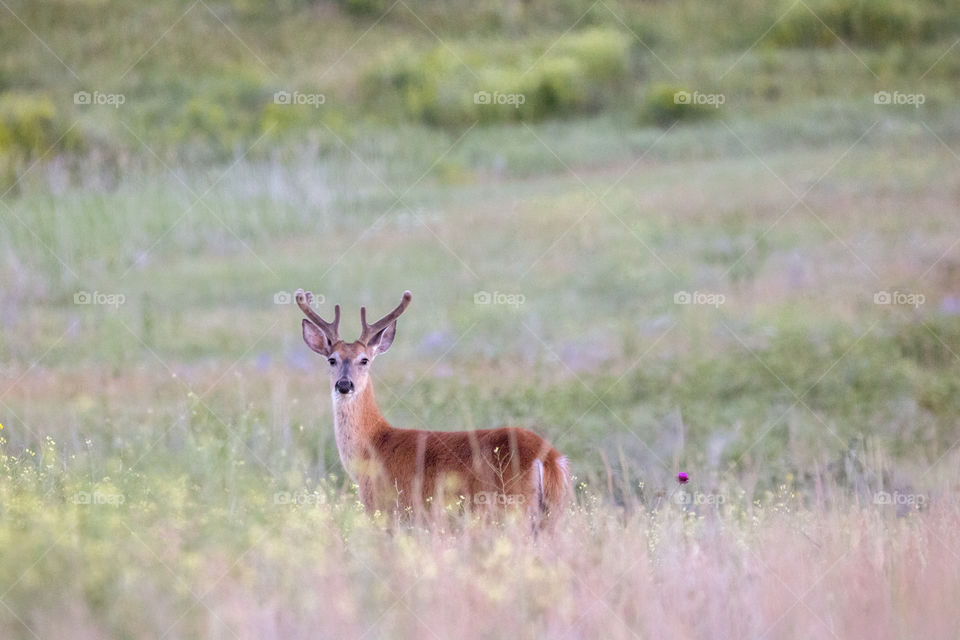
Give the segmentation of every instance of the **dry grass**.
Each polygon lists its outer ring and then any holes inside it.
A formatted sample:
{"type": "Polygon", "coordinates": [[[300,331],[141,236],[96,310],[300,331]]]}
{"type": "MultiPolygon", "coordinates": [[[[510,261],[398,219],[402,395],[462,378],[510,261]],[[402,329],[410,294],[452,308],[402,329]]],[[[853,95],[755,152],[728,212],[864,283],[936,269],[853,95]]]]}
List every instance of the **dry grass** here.
{"type": "Polygon", "coordinates": [[[852,148],[874,119],[868,111],[844,125],[816,110],[754,126],[748,118],[670,131],[626,132],[602,120],[514,129],[474,129],[434,167],[456,136],[416,130],[389,136],[372,129],[359,157],[329,141],[338,154],[198,169],[184,180],[166,173],[130,175],[115,189],[50,187],[42,166],[29,176],[0,225],[0,638],[10,638],[698,638],[955,638],[960,579],[957,447],[960,407],[956,218],[957,160],[931,133],[957,148],[954,117],[907,130],[893,113],[852,148]],[[394,346],[374,372],[381,409],[396,426],[438,428],[532,427],[570,457],[580,484],[578,504],[554,533],[531,540],[524,527],[385,527],[362,514],[336,455],[323,363],[302,346],[297,308],[274,303],[274,293],[306,286],[341,304],[354,333],[361,303],[377,309],[408,287],[416,298],[394,346]],[[689,470],[708,504],[677,505],[674,473],[689,470]],[[680,290],[723,293],[723,307],[676,304],[680,290]],[[80,290],[124,294],[120,308],[74,303],[80,290]],[[880,290],[923,293],[923,306],[874,304],[880,290]],[[520,293],[522,307],[474,303],[479,290],[520,293]],[[880,490],[924,501],[923,507],[874,503],[880,490]],[[207,201],[178,223],[194,195],[212,188],[207,201]],[[427,176],[395,210],[391,202],[421,175],[427,176]],[[794,123],[816,135],[783,140],[794,123]],[[489,173],[505,154],[507,171],[489,173]]]}
{"type": "Polygon", "coordinates": [[[960,581],[960,509],[953,500],[933,500],[920,509],[824,499],[838,488],[821,486],[808,496],[785,486],[750,503],[739,492],[707,494],[726,498],[722,506],[679,506],[675,494],[628,512],[585,494],[555,532],[532,539],[521,526],[385,528],[359,515],[349,496],[320,491],[298,493],[300,505],[240,503],[232,516],[155,520],[134,505],[95,541],[82,510],[114,508],[106,505],[68,506],[59,515],[67,527],[17,588],[18,621],[0,611],[0,631],[4,637],[141,638],[615,638],[955,638],[960,581]],[[45,569],[100,573],[99,577],[67,581],[36,579],[45,569]],[[83,592],[95,583],[104,591],[99,599],[83,592]],[[220,527],[237,527],[232,535],[220,527]]]}

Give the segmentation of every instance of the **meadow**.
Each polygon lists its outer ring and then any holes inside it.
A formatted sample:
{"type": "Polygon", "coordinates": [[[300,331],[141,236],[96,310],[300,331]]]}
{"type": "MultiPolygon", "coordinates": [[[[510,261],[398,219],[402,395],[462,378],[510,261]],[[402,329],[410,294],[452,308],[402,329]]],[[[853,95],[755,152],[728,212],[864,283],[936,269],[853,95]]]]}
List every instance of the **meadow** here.
{"type": "Polygon", "coordinates": [[[771,2],[424,2],[405,0],[171,2],[75,1],[2,4],[0,18],[0,638],[653,638],[957,638],[960,587],[960,421],[960,154],[958,8],[952,0],[771,2]],[[448,429],[522,425],[543,435],[571,459],[577,494],[558,530],[535,537],[513,522],[482,526],[454,513],[440,522],[398,524],[365,514],[336,454],[325,362],[304,346],[292,293],[301,286],[319,295],[321,313],[343,306],[342,334],[359,334],[359,306],[385,313],[407,288],[414,294],[391,349],[372,369],[380,408],[396,427],[448,429]]]}

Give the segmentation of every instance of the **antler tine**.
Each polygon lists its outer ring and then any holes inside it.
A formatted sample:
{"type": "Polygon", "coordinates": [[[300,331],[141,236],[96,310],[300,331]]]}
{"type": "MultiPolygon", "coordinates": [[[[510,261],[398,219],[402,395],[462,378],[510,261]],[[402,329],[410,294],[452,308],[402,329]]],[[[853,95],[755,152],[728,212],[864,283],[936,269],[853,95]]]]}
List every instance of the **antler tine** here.
{"type": "Polygon", "coordinates": [[[361,306],[361,314],[362,332],[359,341],[365,344],[373,337],[393,322],[405,311],[411,300],[412,296],[411,292],[408,290],[403,293],[401,302],[395,309],[371,325],[368,325],[366,321],[366,308],[361,306]]]}
{"type": "Polygon", "coordinates": [[[306,292],[302,289],[298,289],[295,296],[297,304],[311,322],[317,325],[327,336],[331,343],[335,343],[340,340],[338,330],[340,318],[340,306],[336,305],[334,309],[335,313],[334,319],[332,323],[327,322],[314,310],[310,304],[313,298],[312,292],[306,292]]]}

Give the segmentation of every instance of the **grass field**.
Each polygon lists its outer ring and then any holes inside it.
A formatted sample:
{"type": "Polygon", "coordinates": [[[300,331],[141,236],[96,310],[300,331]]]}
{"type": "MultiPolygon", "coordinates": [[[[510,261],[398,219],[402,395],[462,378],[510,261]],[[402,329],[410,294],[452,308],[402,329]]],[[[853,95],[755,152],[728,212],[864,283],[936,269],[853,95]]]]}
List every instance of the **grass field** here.
{"type": "Polygon", "coordinates": [[[0,638],[362,638],[387,637],[956,638],[960,576],[958,472],[960,433],[960,119],[954,107],[959,62],[952,2],[928,0],[909,10],[844,1],[788,5],[754,2],[578,3],[252,3],[11,3],[0,10],[0,413],[0,638]],[[458,519],[399,527],[365,514],[337,456],[325,364],[303,344],[291,293],[300,286],[344,308],[343,334],[359,334],[359,306],[384,313],[406,288],[414,293],[393,347],[373,368],[380,408],[396,427],[450,429],[518,425],[538,431],[571,459],[577,499],[556,531],[533,539],[517,525],[480,526],[458,519]],[[529,113],[476,112],[473,81],[456,58],[483,78],[529,89],[529,113]],[[321,108],[278,108],[275,90],[324,94],[321,108]],[[724,96],[714,112],[677,107],[678,90],[724,96]],[[125,96],[120,106],[77,104],[76,91],[125,96]],[[610,29],[627,43],[622,61],[613,40],[588,30],[610,29]],[[805,11],[841,32],[831,44],[805,11]],[[917,103],[885,104],[877,91],[917,103]]]}

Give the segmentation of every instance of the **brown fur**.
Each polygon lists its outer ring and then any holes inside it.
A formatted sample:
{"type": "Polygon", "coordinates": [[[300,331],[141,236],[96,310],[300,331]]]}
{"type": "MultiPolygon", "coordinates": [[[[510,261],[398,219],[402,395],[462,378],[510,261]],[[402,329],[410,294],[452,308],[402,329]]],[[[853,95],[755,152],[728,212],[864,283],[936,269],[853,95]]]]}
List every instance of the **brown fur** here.
{"type": "Polygon", "coordinates": [[[368,326],[363,312],[363,339],[347,344],[338,337],[339,306],[333,323],[327,323],[309,307],[310,293],[297,292],[298,303],[310,319],[303,321],[303,339],[313,350],[329,359],[336,442],[342,463],[359,488],[361,500],[369,511],[385,511],[400,515],[416,515],[455,503],[472,512],[497,512],[501,506],[527,515],[540,526],[561,513],[571,490],[567,459],[542,438],[523,428],[504,428],[470,431],[430,431],[393,428],[379,412],[369,377],[369,364],[391,346],[396,330],[396,319],[409,303],[411,294],[406,292],[400,306],[379,322],[368,326]],[[337,384],[349,384],[349,390],[338,391],[337,384]]]}
{"type": "Polygon", "coordinates": [[[470,431],[433,431],[393,428],[378,412],[371,383],[354,399],[339,399],[334,391],[335,432],[343,464],[360,488],[361,499],[368,509],[404,514],[420,514],[431,504],[439,506],[459,501],[472,511],[487,511],[498,505],[522,511],[539,522],[561,513],[570,488],[565,458],[545,440],[528,430],[520,428],[504,428],[470,431]],[[543,469],[542,484],[534,462],[539,460],[543,469]]]}

